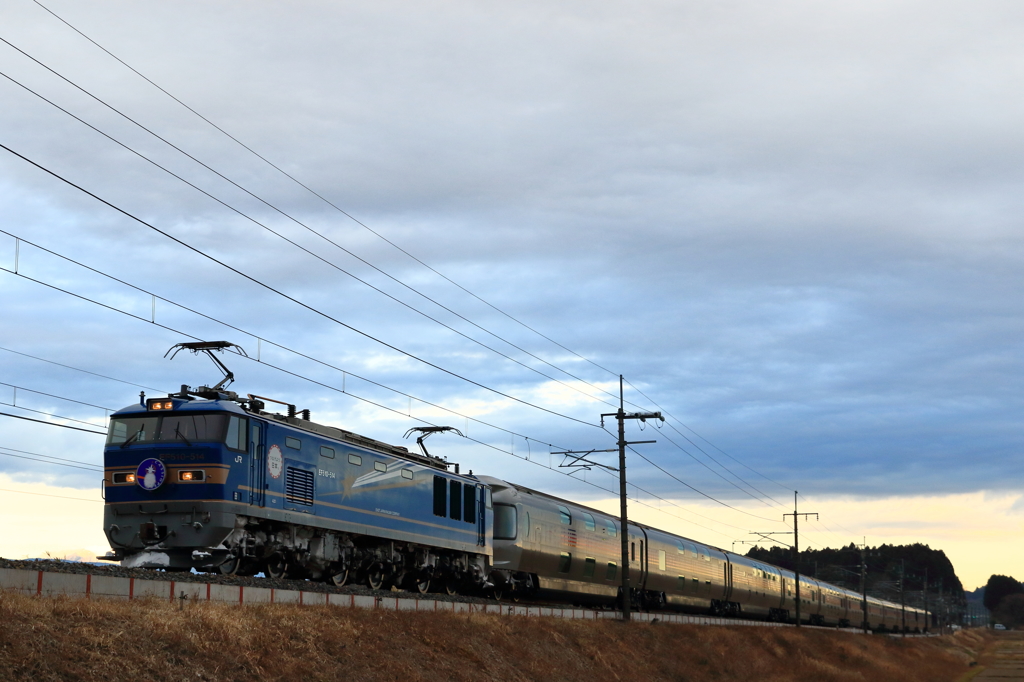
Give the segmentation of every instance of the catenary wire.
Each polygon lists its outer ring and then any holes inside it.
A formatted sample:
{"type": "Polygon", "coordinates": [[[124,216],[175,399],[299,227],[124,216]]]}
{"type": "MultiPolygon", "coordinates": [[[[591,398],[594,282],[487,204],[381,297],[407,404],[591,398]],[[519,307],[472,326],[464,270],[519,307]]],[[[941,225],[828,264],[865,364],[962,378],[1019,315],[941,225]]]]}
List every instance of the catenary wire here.
{"type": "Polygon", "coordinates": [[[105,431],[95,431],[78,427],[41,420],[19,415],[16,415],[4,412],[0,412],[0,416],[4,416],[53,426],[101,435],[107,435],[105,431]]]}
{"type": "Polygon", "coordinates": [[[145,221],[131,213],[118,207],[77,184],[8,147],[0,142],[0,147],[15,156],[116,211],[204,258],[277,295],[307,310],[372,341],[423,364],[484,390],[532,408],[582,424],[597,428],[597,425],[527,401],[486,385],[447,369],[387,342],[342,321],[232,266],[145,221]]]}
{"type": "MultiPolygon", "coordinates": [[[[266,205],[271,208],[292,220],[306,229],[316,234],[330,243],[349,254],[377,270],[400,284],[422,296],[428,300],[432,302],[464,320],[497,338],[505,342],[523,352],[528,354],[537,359],[541,361],[555,369],[557,369],[570,376],[592,387],[609,395],[613,395],[611,393],[604,389],[579,378],[563,369],[556,366],[551,363],[546,361],[539,357],[514,344],[487,330],[461,315],[435,301],[434,300],[411,287],[410,287],[399,280],[393,277],[389,274],[378,268],[372,264],[347,250],[342,247],[329,239],[323,235],[310,228],[286,213],[282,211],[268,202],[259,197],[248,190],[246,188],[242,187],[233,181],[217,171],[206,164],[197,159],[193,156],[182,150],[168,141],[164,138],[140,124],[136,120],[132,119],[97,97],[83,88],[74,83],[51,68],[47,66],[27,53],[0,37],[0,41],[4,42],[14,49],[35,62],[55,75],[61,78],[67,82],[71,85],[102,104],[116,113],[123,117],[152,135],[167,144],[181,153],[187,156],[194,161],[198,163],[212,172],[216,174],[220,177],[237,187],[248,194],[249,194],[266,205]]],[[[503,353],[480,342],[473,338],[468,336],[430,316],[398,299],[366,282],[342,269],[334,264],[304,248],[280,234],[246,215],[240,211],[230,206],[224,202],[220,200],[189,182],[183,178],[177,175],[144,156],[140,154],[134,150],[120,142],[110,136],[84,121],[78,117],[59,106],[42,96],[23,85],[19,83],[5,74],[0,74],[3,75],[13,82],[24,88],[33,94],[34,94],[62,111],[72,117],[79,121],[88,126],[97,132],[103,135],[112,141],[118,144],[139,156],[139,157],[144,159],[152,163],[157,167],[161,169],[196,189],[204,194],[217,201],[226,207],[236,212],[250,220],[264,229],[269,231],[299,248],[322,261],[344,273],[354,278],[379,292],[404,306],[408,307],[418,313],[445,327],[469,340],[482,346],[487,349],[500,355],[505,358],[541,375],[553,381],[555,381],[571,389],[586,395],[592,399],[597,400],[600,402],[605,402],[605,404],[611,404],[598,398],[596,398],[590,394],[585,392],[581,390],[577,387],[565,383],[548,375],[517,360],[503,353]]],[[[745,481],[740,477],[709,455],[705,452],[705,454],[721,467],[730,473],[737,478],[745,483],[749,486],[750,484],[745,481]]],[[[88,37],[83,34],[79,31],[65,22],[63,22],[70,27],[75,30],[88,39],[88,37]]],[[[687,437],[672,426],[673,430],[674,430],[685,438],[687,437]]],[[[703,452],[704,452],[701,448],[691,441],[691,445],[692,444],[703,452]]],[[[559,344],[556,344],[570,352],[574,352],[559,344]]],[[[726,455],[735,461],[741,464],[741,463],[730,455],[726,455]]],[[[41,5],[39,5],[48,11],[51,11],[41,5]]],[[[751,486],[754,490],[758,490],[755,487],[751,486]]],[[[466,292],[476,296],[472,292],[466,292]]],[[[498,311],[506,315],[508,315],[502,311],[498,311]]],[[[711,444],[713,446],[720,450],[720,448],[711,444]]],[[[579,354],[572,353],[580,357],[579,354]]],[[[637,389],[642,395],[644,394],[637,389]]],[[[609,372],[606,368],[602,368],[609,372]]],[[[763,477],[763,474],[758,474],[763,477]]],[[[101,47],[98,44],[97,47],[101,47]]],[[[691,440],[688,437],[687,440],[691,440]]],[[[55,17],[58,15],[54,14],[55,17]]],[[[636,389],[635,385],[633,388],[636,389]]],[[[647,398],[646,394],[644,397],[647,398]]],[[[544,408],[538,408],[541,409],[546,409],[544,408]]],[[[761,494],[764,495],[763,491],[761,494]]],[[[748,466],[744,464],[743,466],[748,466]]],[[[59,19],[61,17],[57,17],[59,19]]],[[[165,236],[167,236],[165,232],[165,236]]],[[[682,451],[686,452],[685,450],[682,451]]],[[[63,21],[63,19],[60,20],[63,21]]]]}
{"type": "Polygon", "coordinates": [[[9,448],[0,447],[0,455],[38,462],[57,465],[72,468],[95,472],[103,471],[103,467],[95,465],[80,466],[76,464],[54,461],[10,453],[1,451],[9,448]]]}
{"type": "Polygon", "coordinates": [[[393,242],[326,198],[268,159],[156,83],[61,17],[37,0],[33,0],[35,3],[95,46],[192,113],[317,198],[394,248],[475,299],[533,333],[597,368],[613,375],[616,373],[565,346],[484,299],[448,277],[400,246],[393,242]]]}
{"type": "MultiPolygon", "coordinates": [[[[659,408],[662,412],[681,424],[686,429],[718,451],[733,461],[769,482],[788,492],[793,487],[784,485],[768,477],[739,460],[734,457],[694,430],[685,423],[662,408],[652,399],[637,387],[628,381],[624,379],[627,384],[652,404],[659,408]]],[[[781,505],[781,503],[765,494],[765,496],[781,505]]]]}
{"type": "MultiPolygon", "coordinates": [[[[55,71],[19,48],[0,37],[0,39],[14,49],[60,78],[121,116],[176,150],[209,170],[246,193],[265,204],[269,207],[287,217],[308,230],[371,267],[405,287],[448,311],[480,329],[519,350],[579,381],[609,395],[612,395],[609,391],[584,380],[565,370],[535,355],[480,326],[456,312],[446,307],[412,287],[409,286],[365,260],[336,243],[320,233],[315,231],[273,205],[233,181],[214,169],[154,132],[123,113],[55,71]]],[[[446,277],[410,254],[385,238],[381,235],[359,221],[349,214],[333,204],[293,177],[237,139],[229,134],[221,128],[174,96],[116,56],[111,53],[81,31],[36,0],[36,4],[94,45],[145,80],[165,94],[218,130],[259,158],[270,165],[296,183],[336,209],[377,236],[401,251],[445,279],[482,302],[530,330],[557,345],[565,350],[610,373],[612,371],[600,366],[579,354],[558,343],[529,326],[492,305],[472,292],[446,277]]],[[[468,339],[489,349],[516,363],[541,374],[547,378],[556,381],[593,399],[603,402],[605,402],[575,387],[555,379],[508,356],[467,336],[436,320],[434,321],[452,330],[468,339]]],[[[784,488],[785,487],[760,473],[721,450],[720,448],[698,434],[686,424],[679,422],[686,428],[696,435],[704,440],[734,461],[769,481],[784,488]]],[[[694,443],[690,442],[713,461],[741,481],[763,495],[771,499],[775,500],[747,482],[716,460],[694,443]]],[[[104,133],[53,103],[45,100],[85,124],[96,130],[110,139],[115,142],[120,143],[104,133]]],[[[154,162],[150,161],[162,169],[194,187],[195,186],[160,166],[154,162]]],[[[399,300],[398,302],[426,316],[430,319],[434,319],[399,300]]],[[[642,395],[649,400],[651,400],[634,386],[629,384],[642,395]]],[[[381,291],[381,293],[397,301],[397,299],[381,291]]],[[[672,428],[685,438],[686,436],[673,427],[672,428]]],[[[138,153],[122,144],[127,149],[137,154],[138,153]]],[[[218,201],[221,201],[205,192],[204,193],[218,201]]],[[[29,91],[38,96],[43,97],[30,90],[29,91]]],[[[368,284],[367,285],[379,291],[380,290],[368,284]]],[[[337,268],[343,272],[346,271],[337,268]]],[[[260,225],[266,229],[270,229],[260,225]]],[[[318,258],[315,254],[311,254],[318,258]]],[[[355,276],[345,272],[351,276],[355,276]]],[[[332,264],[333,267],[337,267],[332,264]]],[[[197,190],[201,191],[196,187],[197,190]]]]}
{"type": "MultiPolygon", "coordinates": [[[[355,394],[350,391],[344,390],[291,371],[264,361],[258,361],[262,364],[274,369],[333,391],[338,392],[384,410],[388,411],[406,418],[412,418],[411,416],[402,411],[355,394]]],[[[69,291],[27,276],[23,273],[14,273],[4,268],[0,268],[12,274],[14,274],[25,279],[62,292],[88,302],[98,305],[114,312],[117,312],[140,321],[155,325],[166,330],[194,339],[198,339],[198,337],[193,336],[163,324],[152,322],[141,317],[99,302],[69,291]]],[[[563,472],[559,471],[555,468],[548,466],[527,457],[521,457],[510,451],[472,437],[467,437],[467,440],[492,449],[502,453],[510,455],[518,459],[527,461],[550,471],[564,475],[613,495],[618,495],[615,491],[604,487],[592,482],[584,480],[563,472]]],[[[735,528],[740,528],[723,522],[698,514],[653,493],[634,484],[630,484],[636,490],[658,499],[666,503],[679,508],[688,513],[725,525],[735,528]]],[[[558,448],[559,446],[534,438],[513,432],[477,419],[465,416],[450,410],[447,410],[455,414],[498,430],[522,437],[526,440],[541,444],[546,445],[550,448],[558,448]]],[[[88,266],[82,265],[84,267],[115,280],[123,283],[145,293],[150,293],[132,285],[125,283],[88,266]]],[[[196,312],[196,314],[200,315],[209,320],[230,326],[212,317],[196,312]]],[[[686,485],[695,491],[717,502],[718,500],[684,483],[686,485]]],[[[190,309],[175,303],[166,299],[160,299],[190,311],[195,312],[190,309]]],[[[433,426],[439,425],[418,417],[417,420],[433,426]]],[[[679,519],[697,525],[701,525],[688,519],[684,519],[675,515],[669,514],[670,516],[674,516],[679,519]]],[[[371,382],[389,390],[395,390],[375,382],[371,382]]],[[[48,250],[47,251],[67,260],[72,260],[48,250]]],[[[243,356],[239,356],[250,361],[256,362],[257,360],[243,356]]],[[[251,334],[235,327],[231,327],[247,334],[251,334]]],[[[292,350],[282,346],[278,346],[286,350],[292,350]]],[[[340,370],[347,374],[351,373],[340,370]]],[[[421,399],[410,396],[417,400],[421,399]]],[[[705,525],[700,527],[708,528],[705,525]]],[[[52,422],[42,422],[46,424],[52,422]]],[[[654,510],[659,508],[652,507],[654,510]]],[[[428,404],[426,401],[420,401],[428,404]]]]}
{"type": "MultiPolygon", "coordinates": [[[[68,398],[26,388],[27,387],[18,386],[4,382],[0,382],[0,385],[11,387],[15,389],[62,400],[86,406],[93,407],[109,411],[113,411],[113,408],[104,407],[68,398]]],[[[18,407],[12,404],[10,405],[18,407]]]]}
{"type": "MultiPolygon", "coordinates": [[[[117,382],[154,391],[165,391],[161,389],[133,383],[101,374],[63,364],[4,347],[0,347],[0,350],[4,351],[46,363],[51,364],[117,382]]],[[[24,240],[20,240],[26,243],[31,243],[24,240]]],[[[5,234],[11,234],[1,230],[5,234]]]]}
{"type": "MultiPolygon", "coordinates": [[[[581,389],[542,372],[462,332],[375,286],[257,220],[118,140],[3,72],[0,75],[101,135],[228,209],[320,261],[414,312],[478,345],[527,369],[600,402],[611,404],[586,392],[581,389]]],[[[106,102],[0,37],[0,41],[7,44],[66,82],[169,146],[290,220],[404,287],[497,339],[563,373],[610,396],[610,392],[579,377],[557,366],[492,332],[403,282],[303,223],[175,145],[106,102]]]]}

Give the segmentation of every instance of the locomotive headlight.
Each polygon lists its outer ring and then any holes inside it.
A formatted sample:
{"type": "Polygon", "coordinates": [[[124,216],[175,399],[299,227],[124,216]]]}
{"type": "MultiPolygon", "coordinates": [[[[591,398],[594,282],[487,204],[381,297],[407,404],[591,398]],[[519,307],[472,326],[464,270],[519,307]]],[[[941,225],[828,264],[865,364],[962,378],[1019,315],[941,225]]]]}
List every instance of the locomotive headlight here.
{"type": "Polygon", "coordinates": [[[181,480],[192,480],[193,473],[191,472],[182,472],[181,475],[181,480]]]}
{"type": "Polygon", "coordinates": [[[126,482],[129,483],[134,483],[136,480],[136,476],[134,473],[130,473],[126,475],[126,482]]]}
{"type": "Polygon", "coordinates": [[[190,471],[179,471],[179,481],[188,482],[204,481],[206,477],[205,475],[205,471],[201,470],[192,470],[190,471]]]}
{"type": "Polygon", "coordinates": [[[173,407],[173,402],[169,400],[152,400],[148,401],[148,409],[153,410],[171,410],[173,407]]]}
{"type": "Polygon", "coordinates": [[[132,473],[118,472],[119,473],[114,473],[112,479],[114,484],[132,483],[136,483],[136,474],[132,473]]]}

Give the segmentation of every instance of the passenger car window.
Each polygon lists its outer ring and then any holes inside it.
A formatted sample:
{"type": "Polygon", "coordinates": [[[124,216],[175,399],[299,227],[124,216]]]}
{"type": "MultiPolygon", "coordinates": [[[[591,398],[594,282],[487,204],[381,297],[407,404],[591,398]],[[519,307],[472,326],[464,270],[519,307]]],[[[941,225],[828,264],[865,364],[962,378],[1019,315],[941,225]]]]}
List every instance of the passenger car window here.
{"type": "Polygon", "coordinates": [[[596,567],[596,559],[587,557],[585,560],[584,571],[584,577],[588,578],[592,578],[594,576],[596,567]]]}
{"type": "Polygon", "coordinates": [[[617,576],[617,564],[614,562],[608,562],[606,569],[606,580],[615,580],[617,576]]]}
{"type": "Polygon", "coordinates": [[[571,525],[572,519],[571,513],[568,508],[562,505],[558,505],[558,509],[560,513],[560,522],[565,525],[571,525]]]}
{"type": "Polygon", "coordinates": [[[658,550],[659,570],[664,571],[666,570],[666,552],[663,550],[658,550]]]}
{"type": "Polygon", "coordinates": [[[617,537],[617,528],[614,522],[609,519],[605,519],[605,523],[608,536],[612,538],[617,537]]]}
{"type": "Polygon", "coordinates": [[[586,530],[591,531],[596,531],[596,524],[593,516],[587,512],[583,512],[582,515],[584,523],[586,530]]]}
{"type": "Polygon", "coordinates": [[[494,506],[494,538],[500,540],[515,540],[517,536],[517,509],[514,505],[498,504],[494,506]]]}
{"type": "Polygon", "coordinates": [[[563,573],[568,573],[570,569],[571,565],[572,556],[570,553],[562,552],[560,555],[559,565],[558,568],[558,572],[563,573]]]}

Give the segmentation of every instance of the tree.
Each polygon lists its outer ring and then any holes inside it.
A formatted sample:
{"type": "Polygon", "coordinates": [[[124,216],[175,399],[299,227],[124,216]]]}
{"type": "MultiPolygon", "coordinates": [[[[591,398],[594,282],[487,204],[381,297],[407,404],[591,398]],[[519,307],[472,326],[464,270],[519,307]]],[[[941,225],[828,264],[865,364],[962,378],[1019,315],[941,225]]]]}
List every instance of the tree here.
{"type": "Polygon", "coordinates": [[[1003,598],[992,614],[993,619],[1004,624],[1009,628],[1017,628],[1024,625],[1024,594],[1019,593],[1008,595],[1003,598]]]}
{"type": "Polygon", "coordinates": [[[992,575],[989,579],[986,585],[983,601],[984,606],[991,611],[996,610],[1003,599],[1011,595],[1024,593],[1021,583],[1012,577],[1000,575],[992,575]]]}

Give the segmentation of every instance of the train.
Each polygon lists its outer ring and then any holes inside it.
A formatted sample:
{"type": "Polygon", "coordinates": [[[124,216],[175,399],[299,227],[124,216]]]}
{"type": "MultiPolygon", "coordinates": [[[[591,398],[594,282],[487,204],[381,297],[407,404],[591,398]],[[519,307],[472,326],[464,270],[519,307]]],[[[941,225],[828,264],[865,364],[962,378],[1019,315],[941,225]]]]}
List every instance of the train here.
{"type": "MultiPolygon", "coordinates": [[[[103,530],[112,550],[101,558],[128,567],[321,580],[340,586],[356,581],[376,589],[392,586],[411,591],[480,594],[498,598],[549,600],[611,608],[628,599],[637,609],[675,611],[793,622],[796,614],[796,576],[790,571],[634,521],[623,530],[618,518],[580,504],[498,478],[459,472],[459,467],[429,453],[425,438],[451,427],[417,427],[419,452],[312,421],[310,412],[283,401],[228,391],[224,381],[213,387],[189,388],[157,398],[147,398],[111,414],[104,451],[103,530]],[[621,593],[621,533],[627,533],[631,593],[621,593]],[[272,413],[268,402],[283,407],[272,413]]],[[[800,575],[800,621],[813,625],[916,631],[928,630],[928,613],[855,592],[800,575]]],[[[231,345],[223,341],[179,344],[195,352],[212,353],[231,345]]]]}

